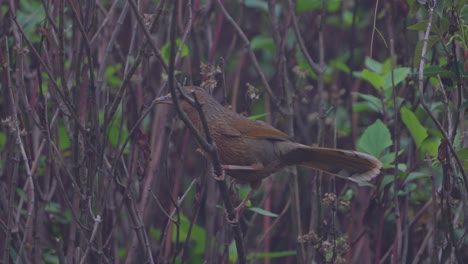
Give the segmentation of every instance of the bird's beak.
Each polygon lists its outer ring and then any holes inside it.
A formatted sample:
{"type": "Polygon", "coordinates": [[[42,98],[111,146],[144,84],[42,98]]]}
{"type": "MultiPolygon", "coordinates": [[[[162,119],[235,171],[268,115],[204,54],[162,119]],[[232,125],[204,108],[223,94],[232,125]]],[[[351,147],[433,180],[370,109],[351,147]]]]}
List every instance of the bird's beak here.
{"type": "Polygon", "coordinates": [[[170,94],[166,94],[168,95],[161,96],[154,99],[154,103],[157,104],[173,104],[172,97],[170,94]]]}

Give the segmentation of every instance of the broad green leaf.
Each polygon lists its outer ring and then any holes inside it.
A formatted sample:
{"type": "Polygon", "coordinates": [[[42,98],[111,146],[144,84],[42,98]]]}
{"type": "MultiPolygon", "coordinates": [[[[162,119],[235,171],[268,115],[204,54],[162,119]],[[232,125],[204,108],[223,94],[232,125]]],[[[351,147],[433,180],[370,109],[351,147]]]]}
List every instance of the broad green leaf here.
{"type": "MultiPolygon", "coordinates": [[[[411,69],[407,67],[400,67],[402,68],[398,68],[394,69],[393,73],[394,85],[396,86],[407,78],[411,71],[411,69]]],[[[386,90],[392,87],[392,73],[390,72],[383,76],[384,83],[383,88],[386,90]]]]}
{"type": "Polygon", "coordinates": [[[427,130],[426,128],[422,126],[415,114],[408,108],[406,107],[402,107],[400,111],[401,117],[403,122],[408,129],[414,140],[418,148],[421,147],[421,143],[426,139],[428,135],[427,130]]]}
{"type": "Polygon", "coordinates": [[[370,57],[366,57],[365,60],[365,65],[367,68],[375,73],[382,73],[383,66],[382,63],[379,62],[375,60],[370,57]]]}
{"type": "Polygon", "coordinates": [[[435,157],[436,157],[438,152],[438,148],[440,144],[440,138],[434,137],[428,137],[422,142],[421,147],[421,149],[423,153],[429,153],[430,156],[435,157]]]}
{"type": "Polygon", "coordinates": [[[392,145],[392,141],[390,131],[380,119],[376,121],[366,129],[358,140],[357,145],[358,150],[368,153],[376,157],[378,157],[388,148],[392,145]]]}
{"type": "Polygon", "coordinates": [[[384,84],[385,83],[383,78],[378,74],[374,72],[372,72],[366,69],[364,69],[361,76],[362,78],[372,84],[372,86],[378,90],[382,90],[381,89],[384,84]]]}

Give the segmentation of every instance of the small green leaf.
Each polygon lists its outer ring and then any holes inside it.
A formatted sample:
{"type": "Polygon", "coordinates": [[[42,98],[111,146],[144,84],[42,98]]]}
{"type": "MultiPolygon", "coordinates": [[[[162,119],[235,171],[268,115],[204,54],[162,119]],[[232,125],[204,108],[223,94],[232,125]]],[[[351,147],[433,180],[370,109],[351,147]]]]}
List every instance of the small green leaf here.
{"type": "Polygon", "coordinates": [[[468,160],[468,148],[464,148],[462,149],[457,152],[460,159],[465,160],[465,161],[468,160]]]}
{"type": "Polygon", "coordinates": [[[250,46],[252,50],[266,49],[274,52],[276,48],[275,45],[274,41],[271,37],[259,36],[255,36],[251,41],[250,46]]]}
{"type": "Polygon", "coordinates": [[[59,135],[59,139],[60,149],[63,150],[67,150],[71,145],[70,137],[69,137],[65,128],[63,124],[59,123],[58,129],[59,135]]]}
{"type": "Polygon", "coordinates": [[[387,186],[388,184],[393,183],[394,179],[395,179],[393,175],[385,175],[380,184],[380,188],[378,189],[382,189],[381,190],[387,186]]]}
{"type": "Polygon", "coordinates": [[[405,180],[405,184],[411,181],[416,180],[421,178],[425,178],[430,176],[429,174],[421,172],[411,172],[406,178],[405,180]]]}
{"type": "Polygon", "coordinates": [[[378,98],[372,95],[362,94],[363,93],[358,93],[359,98],[363,99],[366,103],[366,104],[369,108],[370,109],[374,111],[374,112],[381,113],[383,109],[382,105],[382,101],[378,98]]]}
{"type": "Polygon", "coordinates": [[[321,9],[325,8],[327,12],[335,12],[340,8],[341,4],[341,0],[330,0],[323,2],[325,1],[319,0],[298,0],[296,6],[296,12],[301,13],[309,11],[321,9]]]}
{"type": "Polygon", "coordinates": [[[329,66],[336,69],[348,74],[350,73],[350,69],[344,62],[335,60],[329,63],[329,66]]]}
{"type": "Polygon", "coordinates": [[[376,121],[366,129],[358,140],[357,145],[358,150],[368,153],[376,157],[378,157],[388,148],[392,145],[392,141],[390,131],[380,119],[376,121]]]}
{"type": "MultiPolygon", "coordinates": [[[[413,66],[417,68],[420,63],[421,59],[421,55],[423,44],[423,40],[419,40],[415,48],[413,66]]],[[[437,36],[429,36],[428,41],[427,50],[433,49],[431,48],[440,41],[439,37],[437,36]]]]}
{"type": "Polygon", "coordinates": [[[417,146],[420,147],[422,142],[426,139],[428,135],[427,130],[426,128],[422,126],[415,114],[409,109],[406,107],[402,107],[400,111],[401,117],[403,122],[408,129],[413,138],[414,139],[417,146]]]}
{"type": "Polygon", "coordinates": [[[290,250],[288,251],[284,251],[270,252],[266,252],[252,253],[247,256],[247,260],[250,261],[261,259],[263,258],[268,259],[281,258],[289,256],[294,256],[296,255],[296,251],[294,250],[290,250]]]}
{"type": "Polygon", "coordinates": [[[247,209],[251,211],[252,211],[261,215],[267,216],[275,218],[279,216],[278,215],[269,211],[265,210],[261,208],[255,207],[251,207],[247,209]]]}
{"type": "Polygon", "coordinates": [[[254,120],[259,120],[268,115],[270,113],[263,113],[255,115],[249,117],[249,119],[254,120]]]}
{"type": "Polygon", "coordinates": [[[370,57],[366,57],[365,60],[365,65],[367,68],[375,73],[382,73],[383,67],[382,63],[379,62],[375,60],[370,57]]]}
{"type": "MultiPolygon", "coordinates": [[[[428,22],[427,20],[424,20],[406,28],[409,30],[420,31],[425,31],[427,28],[428,22]]],[[[443,32],[439,29],[435,23],[432,23],[431,26],[431,32],[433,33],[442,34],[443,32]]]]}
{"type": "MultiPolygon", "coordinates": [[[[167,42],[161,49],[161,54],[165,62],[167,63],[169,62],[170,50],[170,42],[167,42]]],[[[189,54],[189,50],[187,45],[185,43],[184,46],[183,46],[180,54],[180,58],[183,58],[189,54]]],[[[176,40],[176,47],[175,52],[176,54],[178,50],[181,42],[181,39],[179,38],[177,39],[176,40]]]]}
{"type": "Polygon", "coordinates": [[[424,73],[425,77],[435,77],[439,76],[442,78],[450,78],[454,80],[457,78],[454,72],[445,69],[439,66],[433,65],[429,65],[431,66],[426,66],[424,69],[424,73]]]}

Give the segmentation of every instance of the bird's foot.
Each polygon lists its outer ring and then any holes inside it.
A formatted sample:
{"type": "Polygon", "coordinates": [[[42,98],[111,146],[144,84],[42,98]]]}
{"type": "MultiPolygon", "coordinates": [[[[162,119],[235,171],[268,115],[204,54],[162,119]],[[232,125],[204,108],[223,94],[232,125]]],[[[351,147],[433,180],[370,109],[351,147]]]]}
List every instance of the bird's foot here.
{"type": "Polygon", "coordinates": [[[240,205],[235,208],[234,209],[234,218],[230,219],[229,215],[227,211],[225,211],[227,222],[230,224],[238,224],[239,222],[240,216],[243,211],[245,208],[245,204],[241,203],[240,205]]]}
{"type": "Polygon", "coordinates": [[[225,172],[223,167],[221,170],[221,175],[219,176],[217,176],[215,172],[213,172],[213,176],[215,180],[222,181],[226,180],[225,179],[225,172]]]}
{"type": "Polygon", "coordinates": [[[263,169],[265,167],[260,163],[256,163],[252,165],[243,166],[245,165],[222,165],[222,168],[225,170],[245,170],[250,171],[254,170],[254,171],[263,169]]]}

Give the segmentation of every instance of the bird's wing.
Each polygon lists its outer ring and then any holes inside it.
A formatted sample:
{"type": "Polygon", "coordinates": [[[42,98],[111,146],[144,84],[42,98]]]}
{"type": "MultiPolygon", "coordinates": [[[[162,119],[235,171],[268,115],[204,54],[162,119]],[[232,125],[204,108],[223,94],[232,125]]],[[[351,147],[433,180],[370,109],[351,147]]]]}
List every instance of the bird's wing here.
{"type": "Polygon", "coordinates": [[[230,129],[226,131],[225,135],[232,136],[240,136],[240,135],[248,137],[257,138],[263,138],[275,140],[287,141],[291,140],[286,134],[266,123],[261,121],[256,121],[245,118],[236,118],[229,121],[230,129]],[[234,133],[231,131],[238,131],[239,134],[234,133]]]}

